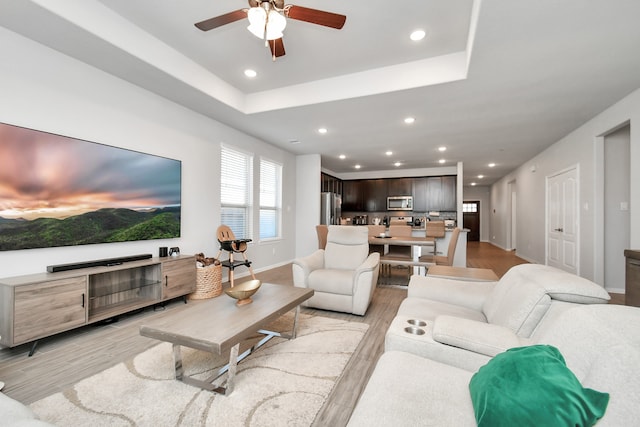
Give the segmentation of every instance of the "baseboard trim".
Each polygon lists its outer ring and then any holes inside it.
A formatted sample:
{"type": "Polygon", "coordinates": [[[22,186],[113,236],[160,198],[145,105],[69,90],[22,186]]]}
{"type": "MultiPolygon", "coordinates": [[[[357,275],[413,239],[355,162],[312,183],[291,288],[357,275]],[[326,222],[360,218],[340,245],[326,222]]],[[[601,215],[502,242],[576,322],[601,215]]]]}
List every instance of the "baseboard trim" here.
{"type": "MultiPolygon", "coordinates": [[[[254,273],[258,273],[269,270],[289,264],[293,262],[293,260],[288,260],[282,262],[259,268],[254,268],[254,273]]],[[[234,278],[241,278],[245,277],[250,276],[250,272],[247,268],[240,273],[234,271],[234,278]]],[[[228,269],[223,269],[222,283],[229,281],[228,272],[224,276],[224,270],[228,269]]]]}

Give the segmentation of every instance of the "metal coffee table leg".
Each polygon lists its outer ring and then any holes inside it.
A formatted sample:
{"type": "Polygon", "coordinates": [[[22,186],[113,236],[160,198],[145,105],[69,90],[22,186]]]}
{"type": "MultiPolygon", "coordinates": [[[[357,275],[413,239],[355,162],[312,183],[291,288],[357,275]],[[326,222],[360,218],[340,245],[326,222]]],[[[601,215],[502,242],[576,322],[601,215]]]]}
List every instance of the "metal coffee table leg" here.
{"type": "Polygon", "coordinates": [[[219,369],[217,373],[205,380],[200,380],[184,374],[184,370],[181,352],[181,345],[173,343],[173,349],[175,372],[175,378],[185,383],[224,395],[231,393],[233,389],[234,380],[237,369],[237,364],[243,360],[274,337],[281,337],[287,339],[295,339],[297,335],[298,318],[300,310],[300,306],[296,306],[292,330],[291,334],[284,334],[277,332],[259,329],[258,333],[265,335],[260,341],[239,355],[239,343],[234,345],[231,349],[228,364],[219,369]],[[226,387],[213,384],[220,376],[228,372],[226,387]]]}

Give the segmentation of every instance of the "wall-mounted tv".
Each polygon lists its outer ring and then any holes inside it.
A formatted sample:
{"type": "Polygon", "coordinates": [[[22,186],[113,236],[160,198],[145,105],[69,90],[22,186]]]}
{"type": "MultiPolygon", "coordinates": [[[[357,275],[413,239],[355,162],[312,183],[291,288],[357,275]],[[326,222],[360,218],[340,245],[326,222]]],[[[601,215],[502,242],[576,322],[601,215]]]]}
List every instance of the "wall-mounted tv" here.
{"type": "Polygon", "coordinates": [[[181,161],[21,127],[0,123],[0,251],[157,239],[176,238],[180,236],[181,193],[181,161]]]}

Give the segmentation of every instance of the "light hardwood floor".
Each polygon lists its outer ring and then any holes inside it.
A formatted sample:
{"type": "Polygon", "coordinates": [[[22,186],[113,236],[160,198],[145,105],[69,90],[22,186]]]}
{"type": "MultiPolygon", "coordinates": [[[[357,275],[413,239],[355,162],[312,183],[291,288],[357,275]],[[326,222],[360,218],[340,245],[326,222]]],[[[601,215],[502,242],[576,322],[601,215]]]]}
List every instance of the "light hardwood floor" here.
{"type": "MultiPolygon", "coordinates": [[[[120,317],[119,321],[107,324],[92,325],[42,340],[34,356],[27,357],[30,346],[25,345],[10,349],[0,350],[0,379],[6,383],[4,393],[27,404],[62,390],[72,384],[129,358],[155,345],[157,341],[140,336],[138,332],[139,325],[152,317],[162,316],[164,312],[179,310],[189,317],[189,306],[198,302],[193,300],[186,304],[179,300],[167,304],[163,311],[148,309],[120,317]]],[[[398,271],[381,283],[392,282],[391,286],[377,286],[373,301],[365,316],[356,316],[340,313],[303,308],[302,312],[369,324],[369,329],[328,399],[316,418],[315,426],[345,426],[348,419],[384,347],[384,335],[401,302],[406,296],[406,289],[396,284],[408,282],[406,271],[398,271]]],[[[511,266],[526,262],[511,252],[506,252],[487,243],[470,243],[467,250],[468,267],[492,268],[501,277],[511,266]]],[[[266,282],[292,286],[293,282],[290,264],[257,274],[258,278],[266,282]]],[[[239,282],[249,279],[243,277],[239,282]]]]}

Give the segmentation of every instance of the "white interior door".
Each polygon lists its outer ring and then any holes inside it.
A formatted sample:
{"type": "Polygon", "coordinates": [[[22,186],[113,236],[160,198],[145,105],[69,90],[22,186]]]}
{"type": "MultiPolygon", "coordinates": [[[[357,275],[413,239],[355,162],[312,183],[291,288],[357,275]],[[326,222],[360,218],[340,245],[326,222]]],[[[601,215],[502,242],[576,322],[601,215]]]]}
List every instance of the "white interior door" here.
{"type": "Polygon", "coordinates": [[[575,274],[579,274],[579,253],[578,238],[579,234],[578,207],[578,173],[576,167],[547,178],[547,264],[575,274]]]}

